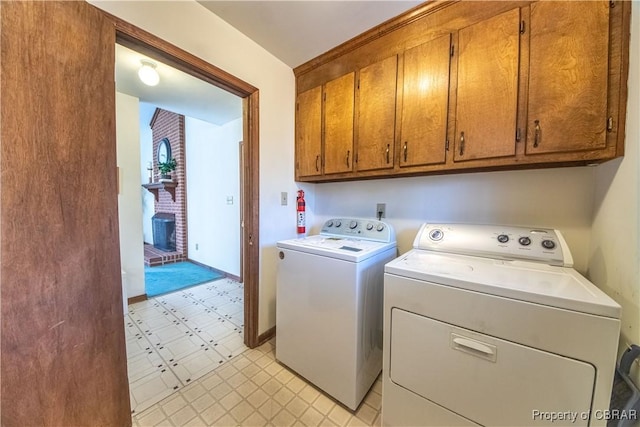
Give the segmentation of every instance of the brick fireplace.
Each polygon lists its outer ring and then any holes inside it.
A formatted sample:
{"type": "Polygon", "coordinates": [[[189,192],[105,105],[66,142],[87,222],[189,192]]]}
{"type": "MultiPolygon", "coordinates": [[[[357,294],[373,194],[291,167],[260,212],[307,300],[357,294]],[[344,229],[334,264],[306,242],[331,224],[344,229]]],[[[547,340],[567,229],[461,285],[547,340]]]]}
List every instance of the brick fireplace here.
{"type": "Polygon", "coordinates": [[[158,180],[160,173],[158,169],[158,160],[156,155],[160,141],[167,137],[171,147],[171,156],[177,160],[177,169],[171,172],[172,178],[177,184],[173,194],[165,190],[160,190],[154,204],[154,214],[164,214],[175,215],[175,252],[168,252],[161,263],[182,261],[187,259],[187,232],[186,209],[185,154],[185,123],[184,116],[158,108],[151,119],[150,126],[152,130],[153,150],[153,168],[154,182],[158,180]]]}

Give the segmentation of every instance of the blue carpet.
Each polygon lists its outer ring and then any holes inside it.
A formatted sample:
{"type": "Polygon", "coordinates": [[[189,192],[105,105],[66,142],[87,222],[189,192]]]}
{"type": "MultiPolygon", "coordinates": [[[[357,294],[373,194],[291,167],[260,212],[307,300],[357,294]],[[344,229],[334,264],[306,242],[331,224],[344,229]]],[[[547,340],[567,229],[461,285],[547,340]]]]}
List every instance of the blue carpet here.
{"type": "Polygon", "coordinates": [[[223,277],[222,275],[213,271],[189,262],[181,262],[152,267],[145,266],[145,288],[147,296],[151,297],[163,294],[217,279],[223,277]]]}

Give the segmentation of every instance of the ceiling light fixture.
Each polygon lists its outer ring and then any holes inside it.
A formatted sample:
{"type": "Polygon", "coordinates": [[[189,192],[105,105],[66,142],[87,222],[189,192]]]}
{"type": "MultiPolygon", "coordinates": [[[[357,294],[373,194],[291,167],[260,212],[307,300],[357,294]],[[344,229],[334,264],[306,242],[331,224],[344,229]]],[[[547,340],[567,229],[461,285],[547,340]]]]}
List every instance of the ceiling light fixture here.
{"type": "Polygon", "coordinates": [[[159,82],[160,78],[158,73],[156,69],[156,64],[150,61],[146,60],[141,60],[142,65],[138,72],[138,76],[143,83],[149,86],[156,86],[159,82]]]}

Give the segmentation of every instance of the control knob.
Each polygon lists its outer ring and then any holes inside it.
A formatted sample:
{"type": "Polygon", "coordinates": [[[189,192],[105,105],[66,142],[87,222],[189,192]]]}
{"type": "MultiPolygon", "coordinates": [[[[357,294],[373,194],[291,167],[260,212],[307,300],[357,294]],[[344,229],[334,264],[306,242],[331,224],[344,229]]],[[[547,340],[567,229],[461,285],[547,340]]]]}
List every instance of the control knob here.
{"type": "Polygon", "coordinates": [[[357,221],[351,221],[349,225],[350,230],[351,229],[355,229],[356,228],[358,224],[357,221]]]}
{"type": "Polygon", "coordinates": [[[531,240],[529,237],[523,236],[525,237],[520,237],[518,241],[523,246],[527,246],[531,244],[531,240]]]}
{"type": "Polygon", "coordinates": [[[497,236],[497,238],[498,242],[503,243],[507,243],[509,240],[509,236],[505,234],[501,234],[497,236]]]}
{"type": "Polygon", "coordinates": [[[542,245],[545,249],[549,249],[550,250],[555,248],[556,246],[555,242],[551,240],[544,240],[542,241],[542,245]]]}
{"type": "Polygon", "coordinates": [[[431,240],[438,241],[442,239],[444,234],[443,233],[440,229],[433,229],[429,234],[429,238],[430,236],[431,240]]]}
{"type": "Polygon", "coordinates": [[[335,226],[337,227],[335,228],[339,228],[342,224],[341,221],[336,221],[335,226]]]}
{"type": "Polygon", "coordinates": [[[326,224],[327,227],[332,227],[334,224],[332,220],[329,220],[326,224]]]}
{"type": "Polygon", "coordinates": [[[366,229],[369,231],[373,230],[373,225],[372,223],[368,223],[366,226],[366,229]]]}
{"type": "Polygon", "coordinates": [[[377,225],[376,229],[378,232],[382,232],[383,231],[385,227],[384,228],[384,223],[383,225],[382,223],[377,225]]]}

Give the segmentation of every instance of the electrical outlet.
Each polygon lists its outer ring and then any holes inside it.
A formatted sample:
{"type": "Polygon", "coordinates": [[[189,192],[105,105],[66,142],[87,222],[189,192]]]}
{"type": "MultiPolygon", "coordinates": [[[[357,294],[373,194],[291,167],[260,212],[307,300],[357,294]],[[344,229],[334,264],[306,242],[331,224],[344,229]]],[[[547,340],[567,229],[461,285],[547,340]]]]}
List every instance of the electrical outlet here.
{"type": "Polygon", "coordinates": [[[386,204],[384,203],[378,203],[376,207],[376,212],[375,217],[378,219],[385,218],[386,216],[386,204]]]}
{"type": "Polygon", "coordinates": [[[282,206],[286,206],[288,203],[288,193],[286,192],[281,192],[281,204],[282,206]]]}
{"type": "Polygon", "coordinates": [[[199,245],[197,242],[195,245],[195,250],[199,250],[199,245]]]}

